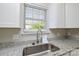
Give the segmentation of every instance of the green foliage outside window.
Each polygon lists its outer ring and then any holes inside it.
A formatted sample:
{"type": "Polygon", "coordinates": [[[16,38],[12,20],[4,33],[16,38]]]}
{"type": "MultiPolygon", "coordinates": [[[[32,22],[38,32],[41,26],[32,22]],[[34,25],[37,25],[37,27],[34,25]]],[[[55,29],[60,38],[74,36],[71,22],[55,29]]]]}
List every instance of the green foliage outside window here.
{"type": "Polygon", "coordinates": [[[44,25],[44,22],[42,21],[40,21],[31,25],[32,27],[32,29],[43,29],[44,25]]]}

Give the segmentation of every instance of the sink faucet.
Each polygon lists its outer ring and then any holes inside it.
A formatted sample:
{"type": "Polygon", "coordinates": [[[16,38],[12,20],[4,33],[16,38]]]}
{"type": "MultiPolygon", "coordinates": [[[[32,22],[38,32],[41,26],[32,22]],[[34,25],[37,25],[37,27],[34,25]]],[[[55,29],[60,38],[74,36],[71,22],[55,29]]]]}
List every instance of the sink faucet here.
{"type": "Polygon", "coordinates": [[[38,42],[36,43],[42,42],[42,32],[43,31],[39,30],[37,32],[37,38],[36,36],[37,40],[36,42],[38,42]]]}

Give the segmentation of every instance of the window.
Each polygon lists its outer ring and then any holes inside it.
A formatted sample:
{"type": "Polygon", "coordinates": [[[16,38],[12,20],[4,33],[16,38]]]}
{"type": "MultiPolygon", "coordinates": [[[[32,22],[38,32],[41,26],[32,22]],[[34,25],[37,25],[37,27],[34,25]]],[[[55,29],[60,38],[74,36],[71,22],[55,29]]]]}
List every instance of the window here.
{"type": "Polygon", "coordinates": [[[24,8],[25,12],[25,21],[24,25],[25,23],[24,27],[26,30],[30,30],[37,29],[39,28],[34,28],[34,26],[32,25],[38,26],[36,25],[41,25],[43,30],[45,28],[46,20],[46,9],[40,8],[41,7],[31,5],[25,4],[25,10],[24,8]]]}

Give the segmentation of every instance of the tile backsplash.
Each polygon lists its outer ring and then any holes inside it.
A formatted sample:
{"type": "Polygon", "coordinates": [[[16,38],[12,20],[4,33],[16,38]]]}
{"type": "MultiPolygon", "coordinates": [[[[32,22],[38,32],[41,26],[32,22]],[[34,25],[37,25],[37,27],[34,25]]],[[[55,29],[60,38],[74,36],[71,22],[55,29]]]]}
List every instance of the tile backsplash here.
{"type": "MultiPolygon", "coordinates": [[[[22,35],[19,39],[18,37],[20,32],[20,29],[8,29],[10,28],[4,29],[5,28],[1,29],[0,30],[0,42],[7,42],[20,41],[25,41],[32,40],[36,40],[36,35],[32,35],[28,34],[30,35],[26,34],[22,35]],[[14,38],[14,36],[15,36],[15,37],[14,38]]],[[[62,29],[58,30],[57,29],[55,30],[52,29],[50,32],[51,33],[47,35],[49,39],[50,38],[59,37],[63,37],[63,36],[65,32],[66,31],[62,29]]],[[[69,29],[68,32],[72,38],[77,38],[78,40],[79,36],[79,29],[75,28],[77,29],[72,28],[74,29],[69,29]]]]}

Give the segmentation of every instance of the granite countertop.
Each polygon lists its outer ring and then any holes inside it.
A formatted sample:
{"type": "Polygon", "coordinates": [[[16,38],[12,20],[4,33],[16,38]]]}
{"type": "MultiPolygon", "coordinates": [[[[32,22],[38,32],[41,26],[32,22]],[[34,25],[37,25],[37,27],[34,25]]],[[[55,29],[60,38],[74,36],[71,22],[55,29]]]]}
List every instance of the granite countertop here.
{"type": "MultiPolygon", "coordinates": [[[[69,39],[53,39],[49,40],[49,42],[50,43],[60,48],[61,49],[55,52],[45,51],[44,50],[44,54],[42,51],[42,54],[40,53],[35,55],[40,55],[41,54],[41,56],[58,56],[62,55],[67,52],[74,49],[74,48],[79,47],[79,40],[69,39]]],[[[10,42],[4,43],[0,43],[0,56],[22,56],[23,48],[30,46],[32,46],[32,42],[34,41],[28,41],[30,42],[26,41],[28,42],[25,41],[23,42],[10,42]]]]}
{"type": "MultiPolygon", "coordinates": [[[[58,38],[54,38],[56,39],[50,39],[49,42],[54,45],[60,48],[60,50],[55,52],[55,56],[56,55],[60,56],[65,54],[66,56],[66,53],[68,57],[69,56],[68,52],[76,50],[74,49],[78,47],[79,47],[79,39],[72,38],[68,39],[58,38]]],[[[73,52],[72,57],[74,54],[73,52]]],[[[76,53],[77,53],[77,52],[76,51],[76,53]]],[[[52,52],[52,54],[53,54],[53,53],[52,52]]],[[[78,55],[79,57],[79,54],[78,55]]]]}

